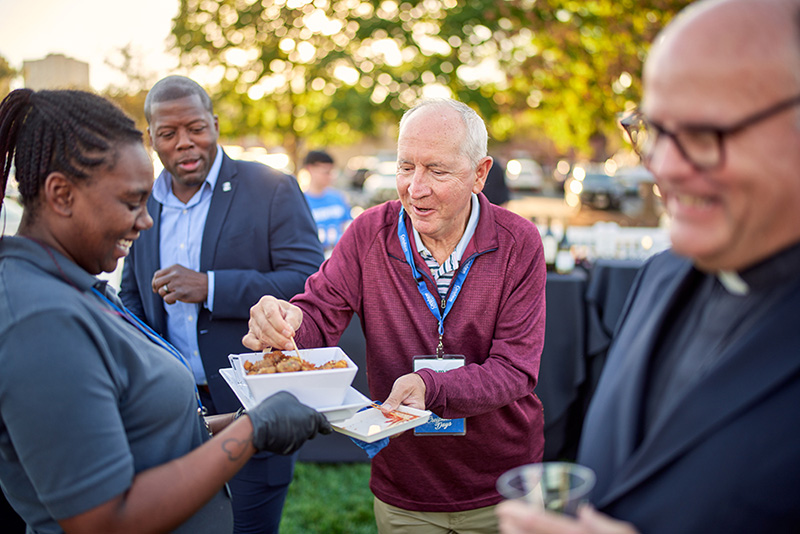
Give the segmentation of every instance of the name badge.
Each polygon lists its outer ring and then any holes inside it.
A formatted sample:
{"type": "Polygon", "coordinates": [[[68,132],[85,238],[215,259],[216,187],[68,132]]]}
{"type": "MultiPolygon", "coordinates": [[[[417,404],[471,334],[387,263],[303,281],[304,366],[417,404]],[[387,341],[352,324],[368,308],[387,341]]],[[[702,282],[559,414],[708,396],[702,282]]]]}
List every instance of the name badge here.
{"type": "MultiPolygon", "coordinates": [[[[449,435],[464,435],[466,432],[466,423],[465,418],[453,419],[444,419],[432,414],[428,422],[415,428],[413,434],[422,436],[449,435]]],[[[465,357],[462,355],[454,355],[448,354],[438,357],[433,355],[419,356],[415,356],[413,360],[413,367],[415,372],[421,369],[430,369],[436,372],[445,372],[465,366],[465,357]]]]}

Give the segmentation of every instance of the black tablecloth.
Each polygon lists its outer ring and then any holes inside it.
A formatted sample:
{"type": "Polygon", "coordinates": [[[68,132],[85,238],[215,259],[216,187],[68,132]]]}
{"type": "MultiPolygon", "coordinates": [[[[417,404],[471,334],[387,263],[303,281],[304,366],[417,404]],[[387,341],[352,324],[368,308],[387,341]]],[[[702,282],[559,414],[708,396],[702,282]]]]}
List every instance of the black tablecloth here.
{"type": "Polygon", "coordinates": [[[572,408],[580,403],[579,391],[586,378],[584,357],[586,342],[586,310],[583,304],[588,277],[583,270],[568,275],[548,274],[546,288],[546,317],[545,342],[540,365],[539,378],[535,393],[543,403],[545,422],[545,460],[574,456],[576,446],[568,439],[575,434],[577,422],[573,420],[572,408]]]}
{"type": "Polygon", "coordinates": [[[585,394],[587,403],[594,390],[605,362],[605,356],[631,286],[642,263],[638,260],[604,260],[598,262],[591,271],[591,279],[587,289],[585,302],[587,313],[587,343],[586,350],[588,385],[590,389],[585,394]]]}
{"type": "Polygon", "coordinates": [[[600,376],[611,339],[631,285],[642,262],[638,260],[598,260],[589,271],[576,270],[574,275],[547,275],[547,321],[545,342],[536,393],[543,402],[545,416],[545,443],[544,460],[575,460],[584,416],[600,376]]]}
{"type": "Polygon", "coordinates": [[[642,262],[638,260],[599,260],[591,270],[591,279],[586,294],[586,304],[588,315],[588,325],[587,354],[591,356],[603,353],[607,350],[617,321],[624,305],[629,290],[642,262]]]}

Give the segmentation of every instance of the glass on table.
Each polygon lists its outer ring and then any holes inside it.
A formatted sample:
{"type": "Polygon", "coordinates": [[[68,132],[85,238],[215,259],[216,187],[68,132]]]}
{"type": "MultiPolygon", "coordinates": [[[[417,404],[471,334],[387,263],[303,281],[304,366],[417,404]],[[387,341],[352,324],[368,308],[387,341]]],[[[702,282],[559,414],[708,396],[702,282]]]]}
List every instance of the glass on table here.
{"type": "Polygon", "coordinates": [[[496,486],[499,493],[507,499],[519,499],[539,508],[575,516],[579,506],[587,501],[595,483],[595,473],[589,468],[581,465],[565,462],[545,462],[524,465],[511,469],[499,477],[496,486]]]}

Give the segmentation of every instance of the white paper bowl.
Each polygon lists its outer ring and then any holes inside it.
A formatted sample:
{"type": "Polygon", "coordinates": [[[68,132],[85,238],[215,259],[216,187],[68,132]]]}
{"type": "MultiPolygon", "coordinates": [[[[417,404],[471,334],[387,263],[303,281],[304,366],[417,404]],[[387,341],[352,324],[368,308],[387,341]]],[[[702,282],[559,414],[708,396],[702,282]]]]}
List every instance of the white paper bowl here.
{"type": "MultiPolygon", "coordinates": [[[[247,375],[243,367],[245,360],[254,363],[262,359],[262,353],[230,354],[229,359],[234,371],[247,385],[256,403],[280,391],[289,391],[302,403],[316,409],[342,405],[346,394],[354,379],[358,369],[354,362],[338,347],[327,347],[329,348],[305,349],[299,350],[301,358],[315,365],[321,365],[332,360],[347,360],[348,367],[344,368],[255,375],[247,375]]],[[[294,351],[282,351],[289,356],[295,356],[294,351]]]]}
{"type": "MultiPolygon", "coordinates": [[[[362,408],[370,404],[370,399],[351,386],[347,390],[345,397],[342,404],[329,407],[317,408],[318,411],[324,415],[332,423],[346,420],[354,415],[362,408]]],[[[223,368],[218,372],[228,384],[236,395],[243,407],[247,410],[252,410],[258,404],[252,396],[247,385],[242,379],[241,383],[232,368],[223,368]]]]}

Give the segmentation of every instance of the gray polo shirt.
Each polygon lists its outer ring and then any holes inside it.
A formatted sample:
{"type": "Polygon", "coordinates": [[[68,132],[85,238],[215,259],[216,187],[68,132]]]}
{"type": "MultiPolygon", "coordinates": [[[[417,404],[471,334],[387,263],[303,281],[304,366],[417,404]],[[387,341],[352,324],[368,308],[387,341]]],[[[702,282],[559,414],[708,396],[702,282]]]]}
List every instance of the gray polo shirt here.
{"type": "MultiPolygon", "coordinates": [[[[64,256],[31,240],[7,236],[0,240],[0,484],[8,499],[29,525],[29,532],[56,533],[62,531],[55,520],[83,513],[130,489],[134,474],[182,456],[209,439],[197,413],[193,376],[181,362],[146,337],[91,290],[93,286],[103,292],[106,283],[95,278],[64,256]]],[[[216,533],[233,531],[230,501],[223,490],[215,498],[178,530],[183,532],[216,533]]]]}

